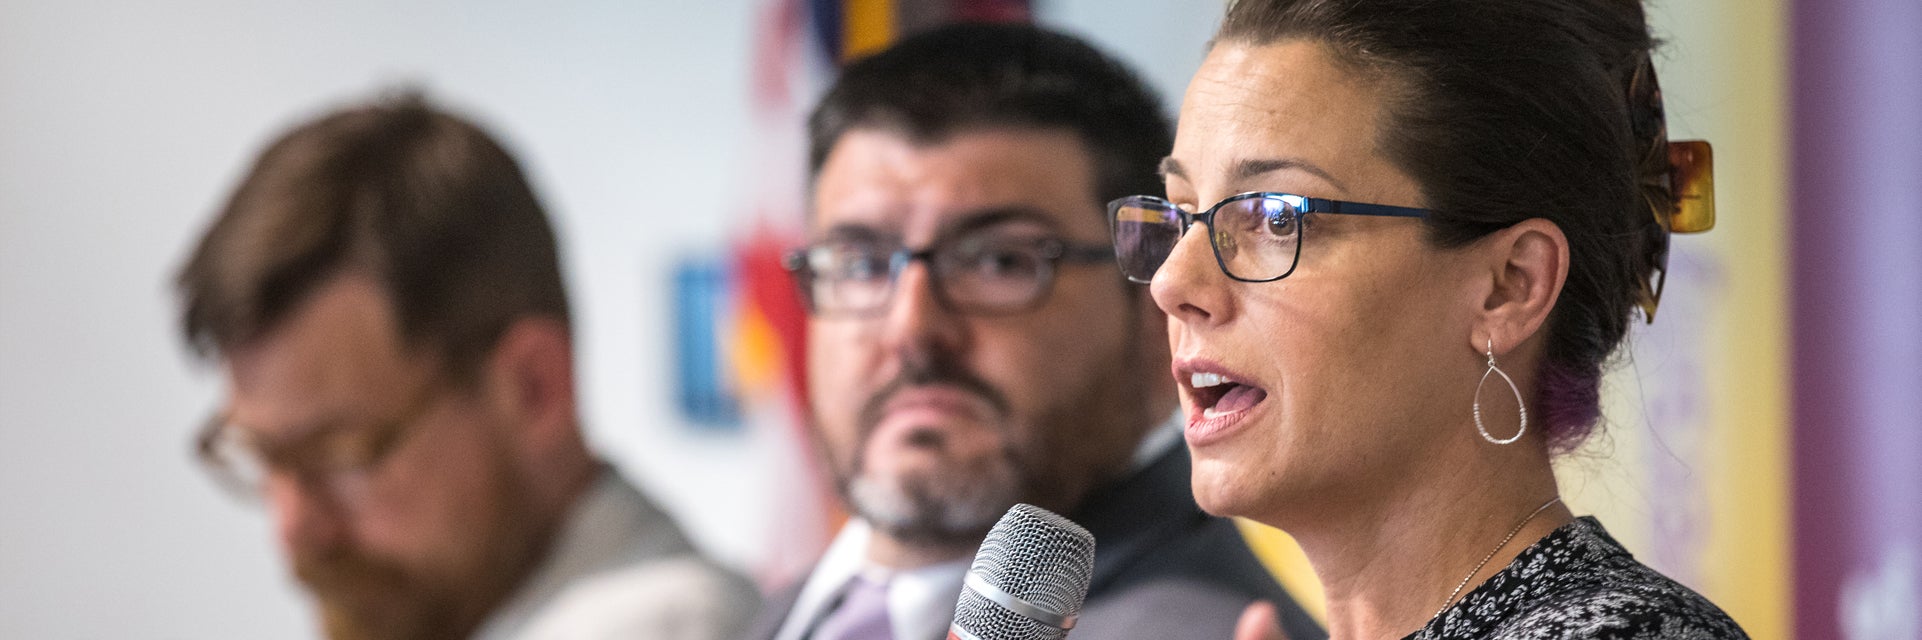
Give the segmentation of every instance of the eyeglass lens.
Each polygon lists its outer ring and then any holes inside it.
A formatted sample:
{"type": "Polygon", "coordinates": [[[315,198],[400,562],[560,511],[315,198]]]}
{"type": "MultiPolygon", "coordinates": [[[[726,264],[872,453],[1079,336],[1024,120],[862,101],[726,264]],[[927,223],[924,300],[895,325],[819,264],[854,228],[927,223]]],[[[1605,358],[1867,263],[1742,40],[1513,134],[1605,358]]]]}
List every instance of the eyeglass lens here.
{"type": "MultiPolygon", "coordinates": [[[[1209,211],[1191,216],[1209,226],[1211,244],[1221,268],[1230,276],[1244,280],[1269,280],[1287,275],[1295,265],[1300,241],[1299,212],[1297,206],[1281,197],[1262,194],[1228,199],[1209,211]]],[[[1185,231],[1184,214],[1174,205],[1158,198],[1136,196],[1119,200],[1112,204],[1115,244],[1120,267],[1130,280],[1147,284],[1166,260],[1185,231]]]]}
{"type": "Polygon", "coordinates": [[[807,249],[805,257],[810,273],[809,293],[817,310],[829,313],[866,313],[879,310],[889,304],[900,272],[915,258],[927,258],[937,292],[946,302],[970,311],[1008,311],[1027,306],[1045,289],[1052,276],[1050,247],[1044,240],[973,235],[922,252],[865,242],[830,242],[807,249]]]}

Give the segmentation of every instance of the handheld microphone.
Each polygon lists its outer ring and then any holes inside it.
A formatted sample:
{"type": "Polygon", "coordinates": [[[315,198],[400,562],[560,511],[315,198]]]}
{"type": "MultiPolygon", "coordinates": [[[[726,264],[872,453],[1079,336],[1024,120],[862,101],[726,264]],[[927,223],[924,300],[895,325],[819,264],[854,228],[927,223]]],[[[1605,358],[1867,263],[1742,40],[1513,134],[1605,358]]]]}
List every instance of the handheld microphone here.
{"type": "Polygon", "coordinates": [[[948,640],[1061,640],[1074,625],[1090,585],[1094,562],[1095,540],[1086,529],[1050,511],[1027,504],[1016,504],[1004,515],[985,538],[964,581],[948,640]]]}

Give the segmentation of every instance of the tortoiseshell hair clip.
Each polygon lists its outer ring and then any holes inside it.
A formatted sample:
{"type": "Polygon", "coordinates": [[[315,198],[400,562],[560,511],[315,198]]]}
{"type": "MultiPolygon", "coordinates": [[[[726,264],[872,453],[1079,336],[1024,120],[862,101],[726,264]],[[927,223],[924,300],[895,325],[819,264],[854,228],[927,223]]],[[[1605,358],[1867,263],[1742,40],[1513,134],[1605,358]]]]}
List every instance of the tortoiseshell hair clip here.
{"type": "Polygon", "coordinates": [[[1641,190],[1654,219],[1649,228],[1650,251],[1645,254],[1647,277],[1641,280],[1637,302],[1647,322],[1652,323],[1664,290],[1670,233],[1703,233],[1714,227],[1715,218],[1712,146],[1703,140],[1668,141],[1661,93],[1650,58],[1644,56],[1632,77],[1628,90],[1632,129],[1637,138],[1653,141],[1640,164],[1644,172],[1640,179],[1641,190]]]}

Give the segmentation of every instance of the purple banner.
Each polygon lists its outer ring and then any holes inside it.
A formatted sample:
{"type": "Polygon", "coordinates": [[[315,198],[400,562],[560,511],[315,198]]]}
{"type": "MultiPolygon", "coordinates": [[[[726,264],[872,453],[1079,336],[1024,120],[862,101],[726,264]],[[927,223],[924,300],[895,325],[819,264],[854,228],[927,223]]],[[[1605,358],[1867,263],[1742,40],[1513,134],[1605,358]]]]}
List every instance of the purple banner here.
{"type": "Polygon", "coordinates": [[[1922,0],[1793,0],[1790,107],[1792,115],[1792,326],[1795,619],[1796,637],[1806,640],[1922,638],[1922,35],[1922,0]]]}

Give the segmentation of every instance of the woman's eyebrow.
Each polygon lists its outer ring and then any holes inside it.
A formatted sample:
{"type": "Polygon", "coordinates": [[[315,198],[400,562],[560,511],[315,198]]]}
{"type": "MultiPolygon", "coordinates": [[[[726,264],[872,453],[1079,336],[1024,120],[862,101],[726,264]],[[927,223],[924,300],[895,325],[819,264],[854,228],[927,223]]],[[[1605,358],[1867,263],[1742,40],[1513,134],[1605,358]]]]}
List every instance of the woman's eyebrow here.
{"type": "MultiPolygon", "coordinates": [[[[1348,192],[1346,186],[1322,168],[1304,159],[1292,157],[1281,158],[1255,158],[1245,159],[1235,162],[1231,174],[1231,182],[1238,183],[1273,172],[1287,170],[1299,170],[1320,178],[1344,193],[1348,192]]],[[[1158,167],[1158,173],[1166,180],[1169,176],[1189,179],[1184,167],[1172,157],[1164,157],[1158,167]]]]}
{"type": "Polygon", "coordinates": [[[1300,158],[1256,158],[1241,160],[1235,163],[1232,174],[1235,182],[1240,182],[1270,173],[1287,170],[1298,170],[1320,178],[1344,193],[1348,192],[1347,188],[1327,171],[1312,163],[1300,158]]]}

